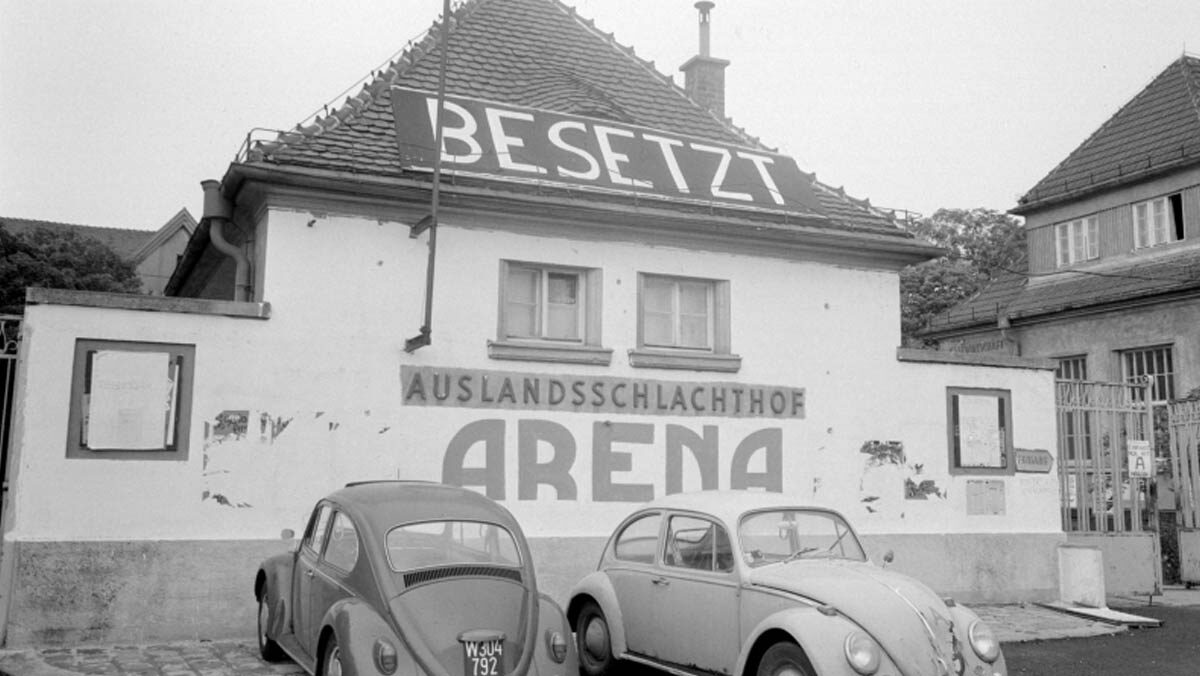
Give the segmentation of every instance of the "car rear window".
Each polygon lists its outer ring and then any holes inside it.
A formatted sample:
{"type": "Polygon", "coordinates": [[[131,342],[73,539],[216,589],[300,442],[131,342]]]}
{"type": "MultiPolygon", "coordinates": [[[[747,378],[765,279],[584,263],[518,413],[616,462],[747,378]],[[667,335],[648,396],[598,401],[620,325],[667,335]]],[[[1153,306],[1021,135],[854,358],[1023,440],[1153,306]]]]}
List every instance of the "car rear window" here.
{"type": "Polygon", "coordinates": [[[397,572],[433,566],[472,564],[494,564],[518,567],[521,563],[520,552],[513,535],[505,528],[496,524],[471,521],[432,521],[398,526],[389,531],[386,538],[387,554],[391,568],[397,572]]]}

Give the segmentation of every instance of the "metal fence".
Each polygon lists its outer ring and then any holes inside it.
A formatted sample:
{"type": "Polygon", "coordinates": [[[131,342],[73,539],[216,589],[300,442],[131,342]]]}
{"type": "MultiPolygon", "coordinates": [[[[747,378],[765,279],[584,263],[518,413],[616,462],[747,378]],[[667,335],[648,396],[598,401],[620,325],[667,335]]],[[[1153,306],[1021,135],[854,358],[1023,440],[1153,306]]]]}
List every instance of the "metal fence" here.
{"type": "Polygon", "coordinates": [[[1130,478],[1127,449],[1129,440],[1150,440],[1152,445],[1153,431],[1147,394],[1148,382],[1133,384],[1059,380],[1057,384],[1056,405],[1058,418],[1059,468],[1063,529],[1068,532],[1093,533],[1111,533],[1143,531],[1155,527],[1148,520],[1148,502],[1153,474],[1152,468],[1149,478],[1130,478]]]}
{"type": "Polygon", "coordinates": [[[1169,428],[1172,472],[1177,490],[1177,498],[1179,511],[1177,522],[1180,527],[1190,529],[1200,528],[1200,400],[1181,400],[1169,404],[1169,428]]]}

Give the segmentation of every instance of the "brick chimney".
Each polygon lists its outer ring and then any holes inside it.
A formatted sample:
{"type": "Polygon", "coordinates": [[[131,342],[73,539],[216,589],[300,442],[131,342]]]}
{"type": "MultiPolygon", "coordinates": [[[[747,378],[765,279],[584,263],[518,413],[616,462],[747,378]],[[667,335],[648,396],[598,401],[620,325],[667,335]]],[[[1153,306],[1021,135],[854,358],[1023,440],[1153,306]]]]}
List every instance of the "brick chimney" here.
{"type": "Polygon", "coordinates": [[[710,57],[710,49],[709,12],[716,4],[710,0],[701,0],[694,5],[699,11],[699,54],[693,57],[679,68],[685,75],[684,89],[687,95],[695,101],[712,112],[719,118],[724,119],[724,70],[731,63],[727,60],[710,57]]]}

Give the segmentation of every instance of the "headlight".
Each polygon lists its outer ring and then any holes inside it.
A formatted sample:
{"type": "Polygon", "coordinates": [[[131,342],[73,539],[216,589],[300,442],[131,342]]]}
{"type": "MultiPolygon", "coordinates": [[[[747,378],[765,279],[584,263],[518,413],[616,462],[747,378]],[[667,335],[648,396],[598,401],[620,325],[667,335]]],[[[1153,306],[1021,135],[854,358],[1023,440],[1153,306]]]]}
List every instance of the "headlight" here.
{"type": "Polygon", "coordinates": [[[976,620],[969,625],[968,632],[969,643],[976,654],[987,663],[994,663],[999,657],[1001,652],[1000,645],[992,631],[981,621],[976,620]]]}
{"type": "Polygon", "coordinates": [[[392,674],[396,671],[398,663],[397,653],[395,647],[390,643],[383,639],[378,639],[375,643],[373,652],[376,666],[380,672],[386,675],[392,674]]]}
{"type": "Polygon", "coordinates": [[[844,645],[845,656],[851,667],[858,673],[867,676],[873,674],[879,669],[881,662],[881,656],[880,649],[876,642],[863,632],[855,631],[847,636],[844,645]]]}
{"type": "Polygon", "coordinates": [[[568,645],[562,634],[556,631],[547,631],[546,635],[547,649],[549,654],[554,661],[561,664],[566,658],[568,650],[568,645]]]}

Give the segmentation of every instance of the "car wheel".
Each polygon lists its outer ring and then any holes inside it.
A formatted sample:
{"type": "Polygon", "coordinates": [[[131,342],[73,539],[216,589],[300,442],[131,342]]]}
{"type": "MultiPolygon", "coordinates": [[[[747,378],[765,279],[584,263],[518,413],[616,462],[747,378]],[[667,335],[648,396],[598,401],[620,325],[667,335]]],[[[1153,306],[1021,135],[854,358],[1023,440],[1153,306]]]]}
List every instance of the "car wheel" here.
{"type": "Polygon", "coordinates": [[[593,602],[588,602],[580,610],[576,625],[576,637],[580,671],[587,676],[605,676],[610,673],[614,661],[609,626],[602,610],[593,602]]]}
{"type": "Polygon", "coordinates": [[[343,673],[340,648],[336,639],[336,635],[331,633],[327,639],[322,655],[321,669],[318,676],[343,676],[343,673]]]}
{"type": "Polygon", "coordinates": [[[261,656],[265,661],[272,662],[282,661],[286,657],[280,646],[272,639],[268,637],[267,633],[270,617],[270,610],[267,601],[267,596],[265,588],[258,598],[257,638],[259,651],[261,656]]]}
{"type": "Polygon", "coordinates": [[[808,661],[803,652],[796,644],[788,642],[781,642],[773,645],[767,649],[759,663],[756,676],[813,676],[808,666],[808,661]]]}

